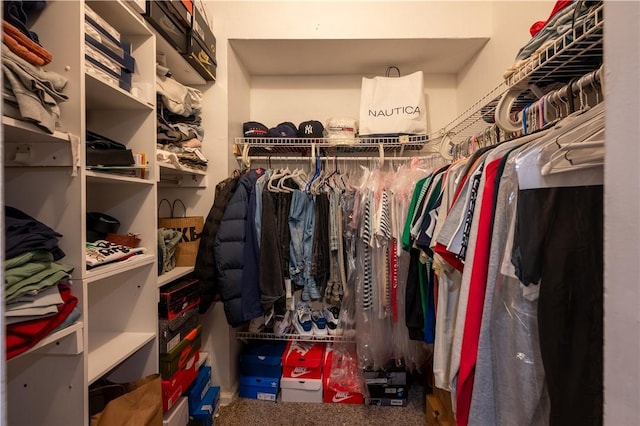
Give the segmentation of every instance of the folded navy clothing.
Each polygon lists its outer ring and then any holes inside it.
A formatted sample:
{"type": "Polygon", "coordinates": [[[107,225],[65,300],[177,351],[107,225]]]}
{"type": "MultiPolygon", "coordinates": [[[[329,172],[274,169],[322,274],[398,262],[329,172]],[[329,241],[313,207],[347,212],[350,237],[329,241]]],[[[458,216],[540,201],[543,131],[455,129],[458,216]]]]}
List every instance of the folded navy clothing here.
{"type": "Polygon", "coordinates": [[[5,258],[10,259],[26,252],[38,249],[48,250],[52,253],[54,260],[60,260],[66,255],[58,246],[58,238],[63,236],[51,228],[20,210],[10,206],[5,206],[5,258]]]}

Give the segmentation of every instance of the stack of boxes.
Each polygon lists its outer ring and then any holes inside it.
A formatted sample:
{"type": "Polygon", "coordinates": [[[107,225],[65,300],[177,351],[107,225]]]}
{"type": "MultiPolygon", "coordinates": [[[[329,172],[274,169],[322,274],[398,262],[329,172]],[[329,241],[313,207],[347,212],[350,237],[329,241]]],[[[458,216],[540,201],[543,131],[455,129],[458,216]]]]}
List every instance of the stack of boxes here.
{"type": "Polygon", "coordinates": [[[145,18],[168,43],[207,81],[216,81],[216,41],[205,16],[204,10],[200,9],[200,5],[194,6],[193,0],[173,0],[163,1],[147,0],[146,9],[143,14],[145,18]]]}
{"type": "Polygon", "coordinates": [[[207,366],[202,366],[195,381],[186,393],[188,401],[189,416],[192,420],[192,423],[201,426],[212,426],[214,414],[219,402],[220,394],[220,387],[216,386],[211,386],[211,367],[207,366]]]}
{"type": "Polygon", "coordinates": [[[159,316],[159,344],[160,372],[162,379],[163,409],[165,412],[171,409],[194,381],[198,375],[199,351],[201,347],[201,339],[202,327],[199,323],[197,309],[199,302],[199,284],[198,280],[187,278],[167,285],[161,289],[158,308],[159,316]]]}
{"type": "Polygon", "coordinates": [[[404,365],[396,365],[393,361],[387,368],[376,370],[367,369],[364,373],[365,381],[369,393],[369,397],[365,399],[365,404],[369,405],[388,406],[406,406],[408,401],[407,373],[404,365]]]}
{"type": "Polygon", "coordinates": [[[257,342],[245,347],[241,356],[239,385],[239,396],[245,398],[257,399],[267,401],[276,402],[282,373],[281,359],[285,348],[285,342],[257,342]]]}
{"type": "Polygon", "coordinates": [[[287,346],[282,357],[283,374],[281,379],[282,397],[282,402],[310,402],[323,403],[323,369],[325,350],[325,343],[315,342],[290,341],[287,346]]]}
{"type": "Polygon", "coordinates": [[[132,50],[131,43],[114,28],[110,25],[85,3],[85,65],[88,73],[106,83],[130,92],[132,88],[132,76],[135,70],[135,59],[131,56],[132,50]]]}

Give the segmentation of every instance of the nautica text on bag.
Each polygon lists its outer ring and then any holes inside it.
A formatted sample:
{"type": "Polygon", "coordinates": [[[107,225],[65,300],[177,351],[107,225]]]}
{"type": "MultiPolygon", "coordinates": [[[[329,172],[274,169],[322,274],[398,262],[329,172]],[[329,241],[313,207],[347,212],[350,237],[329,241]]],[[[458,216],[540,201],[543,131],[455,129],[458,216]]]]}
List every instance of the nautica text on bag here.
{"type": "Polygon", "coordinates": [[[379,110],[369,110],[369,116],[377,117],[380,116],[390,116],[404,114],[409,115],[413,114],[420,115],[421,111],[419,106],[405,106],[403,107],[397,107],[389,109],[379,110]]]}

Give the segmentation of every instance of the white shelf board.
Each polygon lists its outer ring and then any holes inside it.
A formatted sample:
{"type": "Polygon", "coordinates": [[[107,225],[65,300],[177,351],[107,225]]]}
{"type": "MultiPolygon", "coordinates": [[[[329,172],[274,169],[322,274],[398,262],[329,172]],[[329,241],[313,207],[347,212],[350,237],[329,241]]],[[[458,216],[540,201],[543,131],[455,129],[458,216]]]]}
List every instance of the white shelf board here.
{"type": "Polygon", "coordinates": [[[170,271],[163,274],[158,277],[158,287],[161,287],[175,280],[187,275],[192,272],[193,272],[194,268],[193,266],[187,266],[185,267],[175,267],[170,271]]]}
{"type": "Polygon", "coordinates": [[[47,336],[30,349],[8,361],[10,362],[25,355],[33,353],[37,351],[39,355],[47,354],[48,355],[76,355],[82,353],[84,349],[82,332],[83,326],[83,322],[76,322],[65,328],[51,334],[47,336]]]}
{"type": "Polygon", "coordinates": [[[119,32],[128,35],[139,35],[150,36],[151,33],[141,18],[124,3],[124,0],[96,1],[89,0],[87,3],[98,15],[108,22],[116,25],[119,32]]]}
{"type": "Polygon", "coordinates": [[[173,175],[178,174],[199,175],[206,176],[207,172],[204,170],[195,169],[184,166],[177,166],[173,164],[169,163],[164,163],[158,162],[162,174],[163,170],[168,171],[173,175]]]}
{"type": "Polygon", "coordinates": [[[9,117],[3,116],[2,118],[3,132],[3,140],[5,141],[25,143],[34,143],[69,142],[69,137],[67,132],[55,131],[52,135],[46,132],[34,124],[24,121],[9,117]]]}
{"type": "Polygon", "coordinates": [[[89,182],[112,183],[133,183],[149,185],[153,185],[155,183],[151,180],[138,178],[129,176],[124,176],[112,173],[104,172],[98,172],[91,170],[87,170],[86,173],[89,182]]]}
{"type": "Polygon", "coordinates": [[[101,110],[110,109],[133,110],[153,110],[154,106],[134,96],[130,93],[118,87],[113,86],[99,79],[88,73],[85,73],[86,83],[86,102],[88,110],[101,110]]]}
{"type": "Polygon", "coordinates": [[[163,55],[165,59],[165,65],[169,68],[174,79],[184,85],[189,86],[200,86],[209,83],[201,76],[200,76],[179,52],[165,40],[163,36],[156,31],[150,24],[147,24],[148,28],[156,35],[156,51],[159,57],[163,55]]]}
{"type": "Polygon", "coordinates": [[[147,333],[139,332],[106,332],[90,331],[89,338],[88,383],[89,385],[122,362],[156,337],[156,333],[152,332],[147,333]]]}
{"type": "Polygon", "coordinates": [[[144,254],[140,255],[137,255],[124,261],[116,262],[93,269],[87,271],[86,279],[90,282],[95,281],[116,275],[125,272],[156,262],[156,257],[151,254],[144,254]]]}

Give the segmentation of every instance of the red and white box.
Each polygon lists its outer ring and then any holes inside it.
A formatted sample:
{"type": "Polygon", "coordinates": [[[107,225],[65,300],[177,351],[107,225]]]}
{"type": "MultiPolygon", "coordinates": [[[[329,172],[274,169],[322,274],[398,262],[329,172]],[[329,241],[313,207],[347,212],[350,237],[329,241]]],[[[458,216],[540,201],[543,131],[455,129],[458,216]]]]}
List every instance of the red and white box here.
{"type": "Polygon", "coordinates": [[[331,346],[327,346],[325,354],[324,365],[323,392],[324,396],[323,399],[324,403],[358,404],[364,404],[364,396],[360,393],[350,392],[340,388],[340,386],[333,385],[333,389],[329,387],[329,381],[332,365],[333,351],[331,346]]]}
{"type": "Polygon", "coordinates": [[[323,393],[322,371],[324,356],[325,344],[318,342],[309,342],[289,341],[282,358],[283,374],[280,382],[281,392],[281,400],[284,402],[313,402],[322,403],[323,393]]]}
{"type": "Polygon", "coordinates": [[[182,395],[186,391],[196,378],[198,374],[197,365],[199,358],[199,352],[195,352],[193,356],[187,362],[183,369],[181,369],[177,372],[168,380],[162,380],[161,384],[162,390],[163,412],[169,411],[179,400],[182,395]]]}

